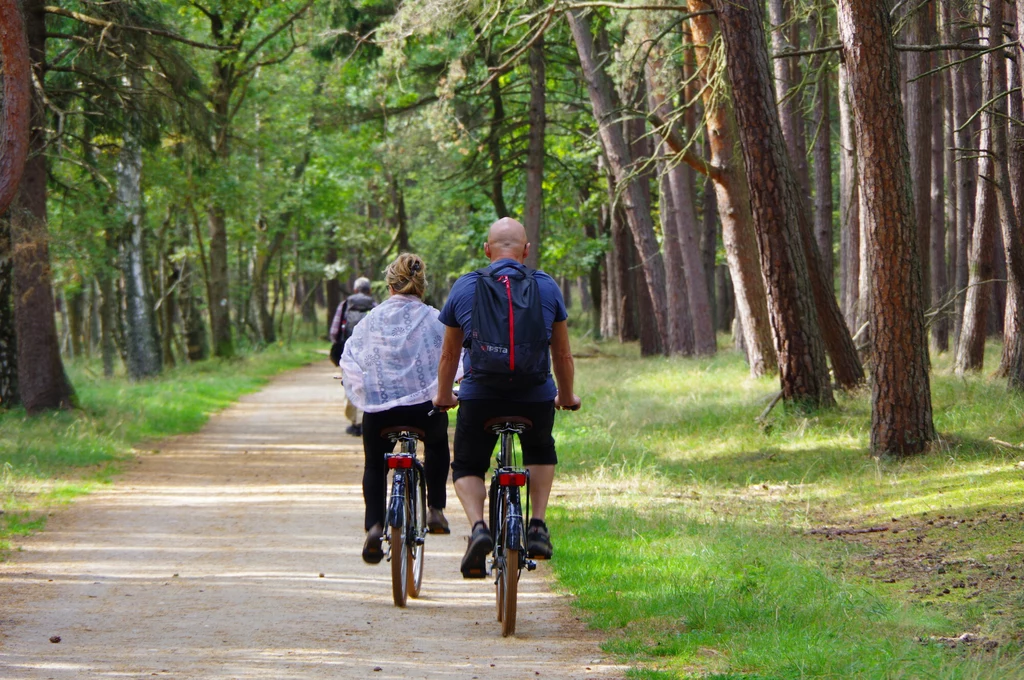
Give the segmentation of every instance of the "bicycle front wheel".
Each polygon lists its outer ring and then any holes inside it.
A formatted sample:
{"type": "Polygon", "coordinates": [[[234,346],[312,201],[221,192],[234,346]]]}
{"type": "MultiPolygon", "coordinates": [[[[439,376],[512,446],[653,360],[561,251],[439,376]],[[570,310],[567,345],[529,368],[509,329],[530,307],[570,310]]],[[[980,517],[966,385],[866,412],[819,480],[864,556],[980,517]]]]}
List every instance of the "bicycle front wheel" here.
{"type": "Polygon", "coordinates": [[[503,638],[515,634],[517,609],[517,597],[519,574],[519,550],[506,550],[504,562],[500,571],[497,583],[500,614],[499,619],[502,624],[502,632],[503,638]]]}
{"type": "Polygon", "coordinates": [[[411,506],[411,511],[408,516],[412,519],[409,534],[412,538],[411,544],[407,546],[410,565],[407,574],[407,592],[410,597],[418,598],[421,590],[423,573],[426,526],[426,505],[424,479],[422,473],[417,470],[413,475],[412,485],[414,489],[411,506]]]}
{"type": "Polygon", "coordinates": [[[410,519],[409,504],[409,487],[406,483],[404,492],[403,511],[391,526],[391,544],[390,548],[391,556],[392,587],[394,604],[399,607],[405,607],[407,603],[409,575],[409,560],[410,556],[407,544],[407,525],[410,519]]]}

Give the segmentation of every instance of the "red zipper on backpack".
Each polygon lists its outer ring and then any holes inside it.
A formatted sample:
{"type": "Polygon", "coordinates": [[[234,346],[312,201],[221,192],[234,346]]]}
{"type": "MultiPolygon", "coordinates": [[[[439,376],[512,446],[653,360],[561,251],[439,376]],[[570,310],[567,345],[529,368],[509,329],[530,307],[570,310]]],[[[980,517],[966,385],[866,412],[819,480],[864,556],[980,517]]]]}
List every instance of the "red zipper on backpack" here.
{"type": "Polygon", "coordinates": [[[514,371],[514,313],[510,287],[510,280],[508,275],[499,277],[499,280],[505,284],[507,296],[509,304],[509,332],[510,342],[509,347],[510,367],[510,371],[514,371]]]}

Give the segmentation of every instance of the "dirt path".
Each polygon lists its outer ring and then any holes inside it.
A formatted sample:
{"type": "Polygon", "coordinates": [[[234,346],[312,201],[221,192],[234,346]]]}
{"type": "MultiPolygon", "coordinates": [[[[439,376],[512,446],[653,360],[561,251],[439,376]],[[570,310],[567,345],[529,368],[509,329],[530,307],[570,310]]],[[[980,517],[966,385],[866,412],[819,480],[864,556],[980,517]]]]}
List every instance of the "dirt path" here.
{"type": "Polygon", "coordinates": [[[22,542],[23,549],[0,566],[0,677],[5,679],[138,678],[477,678],[618,678],[625,670],[603,663],[596,637],[573,618],[565,598],[550,591],[547,564],[522,579],[517,637],[503,639],[495,616],[492,582],[462,580],[457,568],[469,529],[453,492],[448,497],[452,536],[428,536],[423,596],[403,611],[392,606],[388,563],[372,566],[362,563],[361,443],[343,432],[343,396],[328,367],[314,366],[287,374],[212,419],[201,433],[160,442],[158,453],[142,455],[113,488],[101,490],[54,514],[45,532],[22,542]]]}

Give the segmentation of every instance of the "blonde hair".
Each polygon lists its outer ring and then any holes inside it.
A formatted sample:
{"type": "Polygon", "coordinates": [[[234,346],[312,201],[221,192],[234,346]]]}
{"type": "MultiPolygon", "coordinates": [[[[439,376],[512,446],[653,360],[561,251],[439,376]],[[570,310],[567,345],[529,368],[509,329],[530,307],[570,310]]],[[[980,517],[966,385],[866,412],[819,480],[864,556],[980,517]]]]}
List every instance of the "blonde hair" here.
{"type": "Polygon", "coordinates": [[[427,284],[425,276],[425,263],[418,255],[410,253],[402,253],[385,269],[385,281],[394,294],[411,295],[422,298],[427,284]]]}

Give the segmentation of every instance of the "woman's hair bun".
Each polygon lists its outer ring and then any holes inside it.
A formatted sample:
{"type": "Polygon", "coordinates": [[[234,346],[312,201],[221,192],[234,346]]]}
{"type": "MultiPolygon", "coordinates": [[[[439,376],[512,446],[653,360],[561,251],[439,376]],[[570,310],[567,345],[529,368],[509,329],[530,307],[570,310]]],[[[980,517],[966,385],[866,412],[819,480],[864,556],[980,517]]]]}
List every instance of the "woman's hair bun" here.
{"type": "Polygon", "coordinates": [[[426,290],[425,264],[420,256],[410,253],[401,253],[393,262],[389,264],[385,272],[385,281],[394,293],[404,295],[413,295],[422,298],[426,290]]]}

